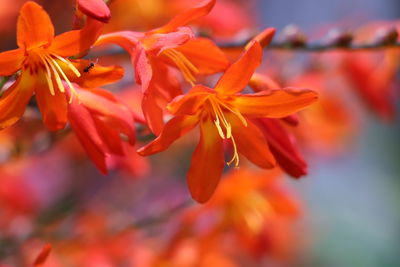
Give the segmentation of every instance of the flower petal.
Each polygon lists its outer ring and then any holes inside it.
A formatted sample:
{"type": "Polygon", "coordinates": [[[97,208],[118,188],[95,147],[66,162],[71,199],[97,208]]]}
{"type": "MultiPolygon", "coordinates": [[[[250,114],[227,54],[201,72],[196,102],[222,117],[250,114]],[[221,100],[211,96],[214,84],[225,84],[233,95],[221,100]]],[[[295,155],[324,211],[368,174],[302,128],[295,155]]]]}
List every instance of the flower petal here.
{"type": "Polygon", "coordinates": [[[142,86],[142,92],[145,92],[149,86],[151,80],[153,75],[152,67],[147,56],[146,51],[146,50],[141,47],[139,48],[138,46],[138,50],[136,56],[133,60],[133,64],[135,68],[135,76],[136,82],[142,86]]]}
{"type": "Polygon", "coordinates": [[[24,50],[20,48],[21,49],[17,49],[4,52],[0,53],[0,76],[8,76],[13,74],[21,68],[24,58],[24,50]]]}
{"type": "Polygon", "coordinates": [[[273,38],[275,34],[276,30],[275,28],[267,28],[255,37],[254,36],[254,40],[258,41],[262,47],[265,47],[269,45],[273,38]]]}
{"type": "Polygon", "coordinates": [[[261,62],[262,53],[262,49],[257,41],[253,41],[249,47],[236,62],[231,65],[222,76],[216,85],[215,90],[223,94],[233,94],[238,92],[245,88],[252,76],[254,72],[261,62]]]}
{"type": "Polygon", "coordinates": [[[100,171],[104,174],[108,173],[106,161],[107,155],[107,148],[99,135],[94,121],[90,113],[84,106],[79,104],[77,100],[74,100],[68,107],[68,116],[71,127],[90,158],[95,164],[100,171]]]}
{"type": "Polygon", "coordinates": [[[96,126],[97,132],[107,148],[107,150],[111,152],[113,154],[121,156],[125,154],[124,153],[122,145],[121,138],[118,131],[113,127],[110,124],[109,120],[106,118],[101,118],[98,116],[94,116],[92,117],[94,121],[96,126]]]}
{"type": "Polygon", "coordinates": [[[119,102],[110,92],[101,89],[85,90],[78,90],[79,100],[86,108],[95,114],[101,117],[106,117],[109,127],[113,128],[119,132],[125,134],[129,138],[130,144],[134,145],[135,139],[135,135],[133,127],[134,122],[133,119],[133,115],[127,107],[119,102]]]}
{"type": "Polygon", "coordinates": [[[193,199],[201,203],[204,203],[210,199],[216,188],[220,180],[224,167],[224,162],[223,143],[215,126],[212,121],[207,119],[200,124],[200,141],[193,154],[190,168],[188,174],[188,185],[193,199]]]}
{"type": "Polygon", "coordinates": [[[97,21],[92,19],[88,19],[86,24],[84,28],[80,30],[75,30],[66,32],[55,37],[54,40],[49,49],[54,53],[58,55],[63,57],[76,56],[82,56],[96,41],[100,35],[103,28],[103,24],[97,21]]]}
{"type": "Polygon", "coordinates": [[[233,98],[231,104],[237,108],[242,115],[257,117],[261,117],[282,118],[298,111],[315,102],[318,98],[318,93],[308,89],[286,88],[279,90],[275,90],[267,92],[263,91],[255,94],[239,95],[233,98]]]}
{"type": "Polygon", "coordinates": [[[150,143],[143,147],[138,150],[138,153],[143,156],[151,155],[165,150],[176,140],[181,136],[185,134],[189,131],[195,127],[199,120],[197,116],[177,116],[168,121],[165,125],[160,135],[154,140],[150,143]]]}
{"type": "Polygon", "coordinates": [[[183,45],[174,49],[184,54],[189,60],[192,63],[198,68],[200,74],[213,74],[224,70],[230,65],[229,61],[225,55],[219,47],[210,40],[206,38],[196,38],[187,42],[183,45]]]}
{"type": "Polygon", "coordinates": [[[266,91],[282,88],[276,81],[269,77],[265,75],[257,73],[254,73],[251,78],[251,79],[248,84],[255,92],[266,91]]]}
{"type": "Polygon", "coordinates": [[[10,126],[19,120],[23,114],[28,103],[33,93],[34,86],[33,85],[34,78],[25,72],[13,85],[4,92],[0,99],[0,130],[10,126]]]}
{"type": "Polygon", "coordinates": [[[158,54],[162,53],[164,50],[168,49],[175,48],[187,42],[195,36],[191,28],[187,27],[178,27],[175,32],[163,33],[159,33],[151,34],[147,41],[146,39],[144,44],[146,45],[146,40],[148,43],[146,47],[146,50],[155,52],[158,54]]]}
{"type": "Polygon", "coordinates": [[[79,10],[88,16],[105,23],[107,23],[111,17],[111,13],[110,10],[106,4],[103,0],[77,0],[77,2],[79,10]]]}
{"type": "Polygon", "coordinates": [[[216,93],[211,89],[202,85],[195,85],[187,94],[178,96],[174,99],[168,104],[167,108],[172,114],[177,115],[192,115],[196,113],[210,95],[216,93]]]}
{"type": "Polygon", "coordinates": [[[51,95],[49,91],[47,81],[43,78],[45,75],[44,73],[40,73],[36,79],[35,90],[36,99],[41,113],[43,118],[44,123],[50,131],[54,131],[59,130],[64,128],[67,121],[67,100],[65,94],[56,89],[55,91],[55,95],[51,95]]]}
{"type": "Polygon", "coordinates": [[[304,160],[300,153],[295,146],[293,142],[293,138],[283,127],[278,120],[274,119],[257,119],[257,124],[261,128],[264,135],[267,139],[269,146],[279,165],[284,171],[293,177],[298,178],[302,176],[307,174],[307,164],[304,160]]]}
{"type": "Polygon", "coordinates": [[[32,48],[50,44],[54,37],[54,28],[50,18],[46,11],[42,7],[36,3],[31,1],[27,1],[23,6],[20,11],[17,24],[17,42],[19,47],[23,48],[28,50],[32,48]]]}
{"type": "Polygon", "coordinates": [[[272,168],[276,165],[275,159],[270,150],[267,142],[264,136],[257,126],[253,124],[250,120],[247,120],[247,126],[246,128],[236,115],[232,114],[227,114],[228,121],[232,124],[232,134],[235,139],[238,151],[242,154],[248,159],[259,167],[267,169],[272,168]]]}
{"type": "Polygon", "coordinates": [[[74,74],[70,68],[63,67],[61,62],[60,64],[64,71],[69,78],[71,82],[74,82],[85,88],[94,88],[113,83],[119,81],[124,75],[124,68],[117,66],[102,66],[94,63],[88,60],[82,60],[70,61],[77,69],[81,74],[80,78],[74,74]],[[90,64],[93,64],[93,67],[90,67],[90,64]]]}
{"type": "Polygon", "coordinates": [[[145,92],[143,93],[143,97],[141,103],[143,114],[149,128],[154,134],[159,135],[164,125],[164,113],[166,105],[176,96],[182,94],[180,82],[176,78],[170,67],[163,62],[154,60],[152,63],[153,75],[149,85],[145,92]]]}
{"type": "Polygon", "coordinates": [[[173,18],[166,24],[163,26],[159,28],[152,31],[153,32],[163,33],[168,32],[175,31],[178,27],[186,25],[192,21],[193,21],[199,18],[208,14],[214,6],[216,2],[216,0],[208,0],[203,2],[200,6],[188,9],[189,10],[184,11],[173,18]]]}
{"type": "Polygon", "coordinates": [[[146,121],[147,125],[150,129],[155,135],[159,135],[161,132],[163,128],[164,124],[164,120],[163,118],[164,116],[162,108],[158,105],[157,100],[158,96],[156,95],[154,90],[153,88],[149,88],[143,95],[142,102],[141,104],[144,117],[146,121]]]}
{"type": "Polygon", "coordinates": [[[126,50],[127,52],[132,53],[132,51],[138,43],[140,38],[141,38],[145,37],[143,33],[134,32],[130,31],[122,31],[118,32],[115,32],[101,35],[96,42],[95,45],[96,46],[107,44],[115,44],[120,46],[126,50]]]}

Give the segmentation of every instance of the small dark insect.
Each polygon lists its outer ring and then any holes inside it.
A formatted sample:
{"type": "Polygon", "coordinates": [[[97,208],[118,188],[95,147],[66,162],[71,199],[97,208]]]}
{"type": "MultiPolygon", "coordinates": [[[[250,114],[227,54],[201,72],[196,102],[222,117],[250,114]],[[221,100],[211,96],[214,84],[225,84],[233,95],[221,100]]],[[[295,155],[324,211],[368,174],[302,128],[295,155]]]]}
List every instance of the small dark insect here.
{"type": "Polygon", "coordinates": [[[88,73],[95,65],[92,61],[88,66],[83,69],[83,72],[88,73]]]}

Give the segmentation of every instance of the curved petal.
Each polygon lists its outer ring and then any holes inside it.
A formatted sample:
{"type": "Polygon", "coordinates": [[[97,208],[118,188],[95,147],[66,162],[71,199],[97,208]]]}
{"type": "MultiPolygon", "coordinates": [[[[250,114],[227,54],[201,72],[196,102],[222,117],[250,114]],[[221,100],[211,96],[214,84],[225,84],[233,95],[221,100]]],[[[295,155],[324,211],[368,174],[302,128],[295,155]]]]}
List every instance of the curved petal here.
{"type": "Polygon", "coordinates": [[[102,23],[92,19],[88,19],[86,24],[83,29],[66,32],[55,37],[49,49],[56,54],[63,57],[75,56],[80,56],[84,54],[96,41],[100,35],[103,28],[103,24],[102,23]]]}
{"type": "Polygon", "coordinates": [[[20,48],[29,49],[46,45],[51,43],[54,37],[54,28],[50,18],[46,11],[42,7],[36,3],[31,1],[27,1],[23,6],[20,11],[17,24],[17,43],[20,48]]]}
{"type": "Polygon", "coordinates": [[[67,100],[65,94],[60,92],[59,90],[55,90],[55,95],[51,95],[49,91],[47,81],[44,79],[45,75],[44,73],[39,73],[35,85],[35,93],[38,106],[43,118],[44,123],[50,131],[54,131],[59,130],[64,128],[67,121],[67,100]]]}
{"type": "Polygon", "coordinates": [[[150,63],[148,58],[147,57],[146,50],[141,47],[140,47],[137,52],[136,56],[133,60],[133,64],[135,68],[135,76],[136,82],[142,86],[142,92],[145,92],[148,88],[153,75],[152,65],[150,63]]]}
{"type": "Polygon", "coordinates": [[[223,94],[234,94],[240,91],[246,87],[256,69],[261,63],[262,51],[261,47],[257,41],[253,41],[250,46],[242,55],[237,61],[230,66],[222,76],[216,85],[215,90],[223,94]]]}
{"type": "Polygon", "coordinates": [[[191,39],[194,38],[194,34],[192,30],[188,27],[178,27],[175,32],[163,33],[159,33],[151,34],[147,40],[143,40],[145,46],[147,50],[155,52],[159,54],[163,52],[164,50],[168,49],[175,48],[187,42],[191,39]]]}
{"type": "Polygon", "coordinates": [[[255,92],[266,91],[282,88],[276,81],[269,77],[265,75],[257,73],[254,73],[251,78],[248,84],[255,92]]]}
{"type": "Polygon", "coordinates": [[[268,28],[264,30],[259,34],[255,37],[254,36],[254,40],[258,41],[262,47],[267,47],[265,46],[269,45],[273,38],[275,34],[276,30],[275,28],[268,28]]]}
{"type": "Polygon", "coordinates": [[[191,115],[195,114],[204,103],[209,96],[215,92],[211,89],[202,85],[195,85],[187,94],[178,96],[174,99],[168,104],[167,108],[172,114],[177,115],[191,115]]]}
{"type": "Polygon", "coordinates": [[[103,0],[77,0],[77,2],[79,10],[88,16],[100,21],[104,23],[107,23],[111,17],[111,13],[108,7],[103,0]]]}
{"type": "Polygon", "coordinates": [[[151,86],[155,87],[162,98],[168,103],[177,96],[183,94],[181,87],[181,82],[178,78],[173,68],[172,68],[164,62],[159,60],[152,60],[151,64],[153,72],[151,82],[151,86]]]}
{"type": "Polygon", "coordinates": [[[181,136],[185,134],[189,131],[195,127],[199,120],[197,116],[177,116],[168,121],[165,125],[160,135],[154,140],[152,142],[141,148],[137,151],[140,155],[145,156],[154,154],[165,150],[176,140],[181,136]]]}
{"type": "Polygon", "coordinates": [[[134,47],[138,44],[140,38],[144,37],[144,34],[130,31],[122,31],[118,32],[115,32],[101,35],[96,42],[95,45],[96,46],[107,44],[115,44],[120,46],[126,50],[127,52],[131,52],[134,47]]]}
{"type": "Polygon", "coordinates": [[[273,168],[276,164],[275,159],[270,150],[267,142],[264,136],[260,130],[251,121],[247,120],[247,128],[242,124],[241,120],[231,113],[232,114],[227,114],[228,121],[232,124],[232,134],[235,140],[239,153],[243,154],[245,157],[258,166],[266,169],[273,168]]]}
{"type": "Polygon", "coordinates": [[[229,66],[230,62],[222,51],[221,49],[210,40],[206,38],[195,38],[174,49],[184,54],[189,60],[192,63],[196,66],[199,71],[199,74],[212,74],[223,71],[229,66]]]}
{"type": "Polygon", "coordinates": [[[131,144],[134,144],[135,136],[133,126],[134,122],[133,119],[133,115],[127,107],[119,102],[110,92],[101,89],[87,90],[78,90],[79,100],[86,108],[95,114],[107,118],[107,123],[110,125],[108,126],[113,128],[119,132],[126,134],[131,144]]]}
{"type": "Polygon", "coordinates": [[[8,76],[13,74],[21,68],[24,58],[24,50],[20,48],[18,49],[12,50],[0,53],[0,76],[8,76]]]}
{"type": "Polygon", "coordinates": [[[175,29],[181,26],[187,25],[188,23],[208,14],[212,9],[214,6],[216,2],[216,0],[206,0],[206,1],[197,7],[191,8],[179,14],[170,20],[168,23],[161,27],[152,31],[153,32],[163,33],[168,32],[175,31],[175,29]]]}
{"type": "Polygon", "coordinates": [[[0,99],[0,130],[10,126],[19,120],[23,114],[28,103],[33,93],[34,85],[34,77],[33,77],[26,73],[24,73],[11,87],[7,89],[0,99]]]}
{"type": "Polygon", "coordinates": [[[79,78],[73,73],[71,69],[66,66],[64,68],[61,61],[60,64],[66,74],[69,78],[71,82],[74,82],[85,88],[94,88],[98,87],[119,81],[124,75],[124,68],[117,66],[102,66],[94,63],[88,60],[82,60],[70,61],[77,69],[81,74],[79,78]]]}
{"type": "Polygon", "coordinates": [[[291,136],[279,122],[278,120],[274,119],[258,119],[257,122],[264,135],[267,139],[269,146],[279,165],[284,171],[293,177],[298,178],[302,176],[307,174],[307,164],[294,144],[293,140],[293,136],[291,136]]]}
{"type": "Polygon", "coordinates": [[[101,139],[104,143],[107,148],[107,150],[111,152],[113,155],[117,155],[121,156],[125,154],[124,153],[122,145],[121,138],[118,131],[113,127],[109,127],[111,126],[109,120],[106,119],[108,118],[101,118],[98,116],[92,116],[93,120],[96,126],[97,131],[101,139]]]}
{"type": "Polygon", "coordinates": [[[312,90],[306,89],[287,88],[279,90],[275,90],[268,92],[263,91],[255,94],[243,95],[238,95],[234,97],[231,103],[234,106],[245,116],[262,117],[281,118],[287,116],[296,112],[315,102],[318,98],[318,94],[312,90]]]}
{"type": "Polygon", "coordinates": [[[71,127],[88,155],[102,173],[105,174],[108,172],[106,161],[107,155],[107,148],[99,135],[97,128],[93,119],[90,113],[84,106],[77,103],[78,101],[74,100],[68,107],[68,116],[71,127]]]}
{"type": "Polygon", "coordinates": [[[187,177],[189,189],[194,200],[204,203],[210,199],[216,188],[220,180],[224,167],[224,162],[223,143],[215,126],[212,121],[207,119],[200,124],[200,141],[193,154],[190,168],[187,177]]]}
{"type": "Polygon", "coordinates": [[[155,94],[154,90],[150,89],[143,94],[142,102],[141,103],[143,115],[146,121],[147,125],[150,129],[155,135],[159,135],[161,132],[164,126],[164,121],[163,117],[164,117],[163,111],[157,102],[157,97],[155,94]]]}

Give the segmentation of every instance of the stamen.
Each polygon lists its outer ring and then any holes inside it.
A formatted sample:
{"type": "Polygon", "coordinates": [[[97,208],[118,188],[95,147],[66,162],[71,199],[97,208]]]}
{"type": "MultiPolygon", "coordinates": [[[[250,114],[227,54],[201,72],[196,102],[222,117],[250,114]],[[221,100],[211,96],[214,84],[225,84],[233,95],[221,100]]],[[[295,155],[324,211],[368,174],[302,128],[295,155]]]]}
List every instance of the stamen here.
{"type": "Polygon", "coordinates": [[[224,113],[220,106],[221,102],[216,103],[217,100],[210,98],[209,100],[211,104],[215,118],[214,123],[221,138],[224,139],[230,139],[232,143],[234,150],[233,156],[232,159],[226,164],[229,166],[234,162],[235,167],[239,167],[239,157],[235,140],[232,134],[232,128],[231,124],[227,121],[224,115],[224,113]],[[222,125],[225,129],[225,135],[221,125],[222,122],[222,125]]]}
{"type": "Polygon", "coordinates": [[[69,61],[55,54],[50,54],[66,64],[74,73],[78,78],[79,76],[80,78],[81,74],[77,68],[76,70],[76,67],[69,61]]]}
{"type": "Polygon", "coordinates": [[[187,58],[184,54],[180,52],[173,49],[170,51],[172,52],[187,66],[189,70],[190,70],[195,73],[198,73],[199,71],[197,67],[190,61],[187,58]]]}
{"type": "Polygon", "coordinates": [[[217,130],[219,134],[222,139],[225,139],[225,136],[222,129],[220,125],[220,121],[218,116],[216,116],[216,118],[214,122],[214,123],[216,126],[217,130]]]}
{"type": "MultiPolygon", "coordinates": [[[[48,60],[50,60],[57,69],[58,71],[61,75],[67,84],[70,89],[72,93],[69,100],[69,104],[73,103],[72,102],[73,95],[78,96],[78,94],[66,75],[58,64],[56,60],[52,58],[50,57],[52,56],[46,56],[48,60]]],[[[64,86],[60,87],[60,92],[62,87],[63,90],[64,90],[64,86]]],[[[57,58],[61,58],[59,57],[57,56],[57,58]]],[[[69,63],[69,64],[73,65],[70,63],[69,63]]],[[[63,60],[65,60],[64,58],[63,60]]],[[[62,91],[63,93],[64,91],[62,91]]]]}
{"type": "Polygon", "coordinates": [[[185,57],[185,55],[180,52],[175,50],[176,49],[168,49],[163,52],[163,53],[173,61],[181,71],[183,75],[185,80],[188,81],[193,87],[196,80],[196,79],[194,75],[198,73],[199,71],[197,67],[185,57]]]}
{"type": "Polygon", "coordinates": [[[223,107],[227,109],[237,116],[244,126],[247,127],[247,122],[245,118],[243,116],[238,110],[230,108],[230,107],[221,101],[220,103],[223,107]]]}
{"type": "MultiPolygon", "coordinates": [[[[51,58],[47,55],[45,55],[43,56],[46,61],[52,70],[54,74],[58,88],[62,94],[63,93],[65,92],[65,89],[63,85],[60,77],[57,71],[52,63],[53,63],[51,58]]],[[[57,66],[58,68],[58,65],[57,66]]]]}
{"type": "Polygon", "coordinates": [[[49,89],[50,92],[53,97],[55,94],[55,92],[53,84],[51,77],[52,77],[50,69],[49,64],[44,57],[42,57],[39,53],[39,56],[43,63],[46,69],[45,75],[49,89]]]}

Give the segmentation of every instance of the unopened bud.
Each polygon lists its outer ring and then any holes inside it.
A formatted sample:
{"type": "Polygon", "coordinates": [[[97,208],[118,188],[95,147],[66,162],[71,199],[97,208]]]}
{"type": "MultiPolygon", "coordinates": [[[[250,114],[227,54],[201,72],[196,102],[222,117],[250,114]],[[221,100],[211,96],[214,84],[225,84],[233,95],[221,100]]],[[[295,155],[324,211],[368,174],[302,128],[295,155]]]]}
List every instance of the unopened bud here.
{"type": "Polygon", "coordinates": [[[397,29],[393,27],[391,28],[382,28],[377,31],[375,35],[375,42],[381,44],[387,45],[396,43],[399,35],[397,29]]]}
{"type": "Polygon", "coordinates": [[[340,47],[346,47],[350,46],[354,38],[353,34],[348,30],[334,29],[328,33],[326,40],[327,38],[327,43],[330,45],[340,47]]]}
{"type": "Polygon", "coordinates": [[[294,25],[287,25],[283,30],[282,34],[283,42],[284,42],[288,45],[294,47],[302,47],[306,45],[307,40],[306,36],[302,33],[298,27],[294,25]]]}

